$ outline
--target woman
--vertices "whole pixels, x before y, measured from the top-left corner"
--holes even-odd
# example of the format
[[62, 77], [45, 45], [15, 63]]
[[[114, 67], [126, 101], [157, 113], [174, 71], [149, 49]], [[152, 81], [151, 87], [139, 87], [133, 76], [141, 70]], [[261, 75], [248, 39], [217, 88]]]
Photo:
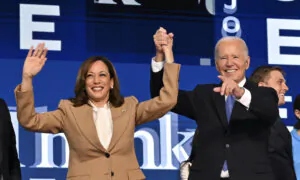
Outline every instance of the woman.
[[139, 103], [134, 96], [123, 98], [120, 94], [120, 90], [118, 78], [115, 70], [111, 62], [104, 57], [98, 56], [91, 57], [84, 61], [79, 70], [75, 87], [75, 97], [68, 100], [61, 100], [57, 110], [40, 114], [37, 114], [34, 109], [34, 98], [32, 84], [32, 79], [42, 68], [46, 60], [47, 49], [44, 48], [44, 44], [39, 44], [35, 50], [31, 48], [24, 63], [23, 72], [22, 84], [18, 86], [15, 91], [17, 106], [18, 119], [21, 125], [28, 130], [37, 132], [52, 133], [58, 133], [63, 132], [68, 140], [70, 151], [69, 169], [68, 170], [67, 179], [74, 180], [78, 179], [101, 180], [109, 179], [120, 180], [130, 180], [145, 179], [137, 161], [134, 148], [134, 132], [135, 126], [157, 119], [167, 113], [177, 103], [178, 85], [178, 80], [180, 65], [173, 63], [173, 53], [167, 48], [165, 48], [165, 55], [167, 62], [164, 67], [165, 68], [164, 79], [164, 86], [161, 90], [159, 96], [147, 101]]

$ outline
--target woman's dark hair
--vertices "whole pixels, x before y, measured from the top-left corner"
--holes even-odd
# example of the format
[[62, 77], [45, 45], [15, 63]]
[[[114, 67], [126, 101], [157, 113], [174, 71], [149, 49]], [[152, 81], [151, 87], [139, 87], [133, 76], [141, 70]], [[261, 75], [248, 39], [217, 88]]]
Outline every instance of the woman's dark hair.
[[75, 89], [74, 88], [75, 97], [70, 99], [74, 106], [77, 107], [82, 105], [87, 104], [89, 99], [86, 90], [85, 83], [87, 74], [89, 70], [93, 63], [97, 61], [101, 61], [107, 66], [111, 80], [113, 78], [114, 83], [114, 87], [110, 90], [109, 97], [109, 102], [115, 107], [120, 107], [124, 102], [124, 98], [120, 93], [120, 86], [116, 71], [113, 65], [106, 57], [102, 56], [92, 56], [85, 60], [81, 65], [77, 75]]

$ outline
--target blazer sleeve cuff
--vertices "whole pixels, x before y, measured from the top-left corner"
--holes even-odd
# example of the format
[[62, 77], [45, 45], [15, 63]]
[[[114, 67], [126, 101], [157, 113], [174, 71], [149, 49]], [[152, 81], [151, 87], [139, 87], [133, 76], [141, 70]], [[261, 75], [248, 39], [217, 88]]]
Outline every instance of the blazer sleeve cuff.
[[152, 58], [151, 67], [153, 72], [156, 73], [162, 70], [164, 66], [165, 62], [166, 61], [157, 62], [153, 59], [155, 58]]

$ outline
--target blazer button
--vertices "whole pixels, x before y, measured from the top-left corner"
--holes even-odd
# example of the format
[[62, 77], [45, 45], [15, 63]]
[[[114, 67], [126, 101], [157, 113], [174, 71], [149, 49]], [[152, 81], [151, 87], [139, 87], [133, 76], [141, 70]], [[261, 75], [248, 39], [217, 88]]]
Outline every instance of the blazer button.
[[110, 154], [109, 153], [105, 153], [106, 158], [109, 158], [110, 156]]
[[225, 147], [228, 148], [231, 146], [228, 144], [226, 144]]
[[111, 175], [112, 176], [114, 176], [114, 172], [112, 170]]

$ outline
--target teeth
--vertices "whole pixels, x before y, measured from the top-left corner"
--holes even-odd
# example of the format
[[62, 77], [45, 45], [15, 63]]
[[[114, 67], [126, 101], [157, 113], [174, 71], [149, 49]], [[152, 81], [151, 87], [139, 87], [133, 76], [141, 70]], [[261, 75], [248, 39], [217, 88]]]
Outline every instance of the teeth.
[[225, 72], [229, 72], [229, 73], [237, 71], [235, 70], [225, 70]]
[[102, 87], [95, 87], [91, 89], [98, 91], [99, 91], [103, 89]]

